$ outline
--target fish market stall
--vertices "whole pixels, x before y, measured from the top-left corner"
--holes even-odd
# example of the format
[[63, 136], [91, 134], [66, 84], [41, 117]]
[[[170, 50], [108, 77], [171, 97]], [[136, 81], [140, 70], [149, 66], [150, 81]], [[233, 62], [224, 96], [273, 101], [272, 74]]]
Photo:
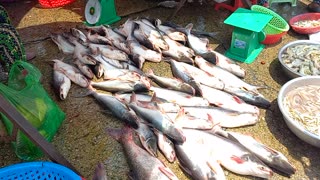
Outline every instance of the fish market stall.
[[[62, 124], [52, 142], [58, 151], [65, 156], [86, 179], [92, 179], [97, 163], [103, 163], [109, 179], [129, 179], [130, 169], [140, 170], [140, 177], [154, 166], [165, 169], [167, 173], [158, 176], [169, 176], [173, 179], [186, 179], [199, 178], [201, 174], [209, 172], [211, 177], [223, 179], [256, 179], [260, 178], [281, 179], [315, 179], [319, 176], [320, 160], [318, 154], [319, 149], [304, 142], [294, 135], [286, 125], [277, 104], [278, 89], [290, 79], [284, 72], [278, 59], [278, 51], [285, 45], [292, 41], [309, 37], [290, 31], [277, 44], [267, 45], [254, 61], [250, 64], [229, 60], [224, 54], [230, 45], [232, 30], [224, 21], [232, 13], [226, 10], [215, 11], [211, 1], [204, 5], [186, 3], [172, 20], [165, 24], [167, 18], [174, 10], [169, 8], [154, 7], [157, 2], [137, 0], [131, 1], [115, 0], [116, 13], [122, 18], [108, 28], [87, 27], [83, 24], [85, 1], [78, 1], [63, 7], [54, 9], [43, 9], [38, 7], [36, 2], [26, 2], [18, 7], [17, 2], [4, 4], [24, 43], [27, 51], [36, 51], [37, 57], [29, 62], [40, 68], [42, 75], [42, 84], [52, 98], [66, 114], [66, 118]], [[83, 62], [93, 65], [106, 64], [102, 58], [115, 59], [113, 66], [125, 66], [131, 68], [131, 74], [119, 69], [104, 71], [100, 79], [90, 73], [85, 75], [69, 66], [81, 68]], [[297, 8], [285, 3], [273, 4], [271, 8], [287, 20], [294, 16], [306, 11], [307, 1], [298, 1]], [[0, 167], [20, 162], [9, 143], [0, 140]], [[59, 84], [55, 79], [59, 72], [68, 72], [79, 79], [70, 78], [70, 88], [67, 94], [61, 94], [54, 88]], [[160, 38], [149, 24], [162, 28], [180, 26], [184, 31], [176, 36]], [[175, 154], [162, 152], [156, 140], [168, 137], [176, 143]], [[281, 165], [265, 157], [263, 153], [280, 155]], [[196, 32], [212, 36], [206, 36], [209, 48], [199, 40]], [[137, 126], [139, 137], [134, 142], [129, 135]], [[70, 43], [60, 49], [58, 44], [64, 37]], [[254, 153], [254, 147], [260, 147], [254, 156], [245, 149], [244, 145]], [[151, 125], [155, 134], [144, 134]], [[198, 122], [191, 125], [189, 120], [197, 116]], [[104, 38], [113, 33], [121, 33], [112, 35], [118, 40]], [[201, 169], [191, 171], [194, 164], [200, 165]], [[122, 42], [128, 42], [129, 51], [122, 46]], [[119, 73], [126, 73], [121, 79], [114, 76]], [[145, 136], [149, 136], [151, 144], [146, 144]], [[157, 93], [148, 95], [140, 93], [150, 91]], [[133, 21], [137, 31], [130, 30]], [[252, 173], [246, 167], [257, 168]], [[159, 117], [167, 126], [158, 123]], [[234, 145], [235, 140], [243, 146]], [[157, 19], [156, 24], [148, 19]], [[158, 103], [147, 103], [151, 99]], [[148, 50], [142, 48], [141, 41]], [[194, 126], [201, 130], [193, 131]], [[141, 157], [145, 164], [139, 163]], [[160, 53], [164, 54], [168, 58], [163, 58]], [[177, 40], [186, 42], [177, 44]], [[179, 92], [172, 92], [175, 87]], [[135, 61], [130, 65], [129, 60]], [[118, 39], [126, 37], [123, 41]], [[1, 138], [6, 137], [0, 133]], [[132, 155], [137, 152], [139, 156]], [[206, 132], [218, 134], [213, 135]]]

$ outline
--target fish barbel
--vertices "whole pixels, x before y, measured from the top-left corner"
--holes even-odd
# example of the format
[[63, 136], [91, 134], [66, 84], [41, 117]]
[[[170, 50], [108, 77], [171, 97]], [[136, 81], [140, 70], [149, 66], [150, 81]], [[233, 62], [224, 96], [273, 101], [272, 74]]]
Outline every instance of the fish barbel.
[[66, 99], [71, 86], [71, 81], [67, 76], [62, 73], [58, 71], [54, 70], [53, 73], [53, 86], [56, 91], [59, 95], [59, 97], [61, 100], [65, 100]]
[[106, 132], [111, 136], [121, 143], [127, 157], [128, 163], [132, 169], [135, 176], [134, 179], [149, 180], [178, 180], [175, 174], [158, 159], [150, 154], [146, 151], [140, 147], [134, 142], [132, 132], [132, 128], [126, 127], [122, 129], [107, 129]]

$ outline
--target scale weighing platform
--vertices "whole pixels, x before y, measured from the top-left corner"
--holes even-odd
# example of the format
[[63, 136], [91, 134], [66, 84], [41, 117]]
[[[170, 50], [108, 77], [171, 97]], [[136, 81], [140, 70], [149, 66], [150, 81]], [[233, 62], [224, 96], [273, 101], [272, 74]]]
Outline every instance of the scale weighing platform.
[[239, 8], [231, 14], [224, 22], [224, 23], [235, 27], [232, 34], [232, 39], [230, 47], [225, 54], [227, 57], [246, 63], [252, 63], [259, 54], [263, 49], [264, 45], [260, 43], [266, 38], [266, 34], [262, 31], [263, 29], [273, 17], [273, 16], [266, 14], [249, 10], [243, 8]]

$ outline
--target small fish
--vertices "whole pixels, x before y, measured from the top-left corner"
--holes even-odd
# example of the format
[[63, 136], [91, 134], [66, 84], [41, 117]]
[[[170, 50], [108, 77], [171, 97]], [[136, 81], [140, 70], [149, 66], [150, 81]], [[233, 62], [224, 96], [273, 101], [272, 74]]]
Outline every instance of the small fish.
[[53, 69], [62, 73], [68, 77], [71, 81], [77, 84], [82, 87], [87, 87], [89, 86], [89, 82], [87, 78], [83, 75], [80, 72], [77, 68], [60, 60], [56, 59], [53, 59], [54, 64]]
[[94, 174], [92, 180], [106, 180], [108, 179], [107, 176], [105, 168], [103, 164], [104, 163], [98, 163], [95, 169]]
[[140, 147], [134, 142], [132, 133], [132, 129], [129, 127], [125, 127], [122, 129], [107, 129], [106, 132], [115, 139], [122, 144], [124, 150], [126, 155], [129, 162], [128, 162], [134, 174], [134, 179], [145, 179], [149, 180], [160, 179], [165, 179], [178, 180], [177, 176], [157, 158], [151, 155], [146, 151]]
[[67, 39], [60, 34], [51, 34], [50, 36], [53, 42], [58, 46], [59, 50], [65, 54], [73, 54], [75, 49], [74, 45], [70, 43]]
[[155, 75], [151, 69], [149, 69], [149, 72], [145, 75], [150, 78], [154, 81], [159, 85], [162, 87], [171, 89], [179, 91], [189, 93], [187, 94], [195, 95], [195, 89], [187, 83], [185, 83], [180, 80], [175, 78], [171, 78], [163, 77]]
[[59, 97], [61, 100], [65, 100], [66, 99], [71, 86], [71, 80], [64, 74], [59, 71], [55, 70], [53, 70], [53, 86], [56, 91], [59, 95]]

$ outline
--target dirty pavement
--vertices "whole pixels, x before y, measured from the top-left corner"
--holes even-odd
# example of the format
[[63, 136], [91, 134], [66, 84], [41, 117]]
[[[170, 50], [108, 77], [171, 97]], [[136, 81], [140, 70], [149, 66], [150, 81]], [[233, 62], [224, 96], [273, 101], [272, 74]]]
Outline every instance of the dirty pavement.
[[[29, 62], [39, 68], [43, 76], [42, 84], [52, 98], [66, 114], [66, 118], [54, 138], [52, 143], [60, 153], [64, 155], [86, 179], [91, 179], [96, 165], [101, 161], [105, 166], [109, 179], [128, 179], [129, 169], [120, 143], [105, 133], [105, 128], [110, 127], [114, 128], [122, 127], [122, 123], [110, 114], [102, 109], [92, 96], [79, 98], [79, 94], [83, 93], [83, 89], [73, 84], [66, 100], [61, 101], [52, 88], [52, 59], [70, 58], [62, 53], [49, 37], [51, 33], [58, 33], [67, 32], [71, 28], [83, 25], [86, 0], [79, 0], [63, 7], [49, 9], [41, 8], [37, 1], [27, 1], [23, 0], [3, 4], [8, 12], [13, 24], [17, 29], [25, 46], [26, 50], [36, 52], [36, 57]], [[308, 144], [297, 138], [288, 128], [283, 119], [277, 104], [277, 97], [280, 87], [290, 79], [284, 73], [277, 58], [279, 49], [289, 42], [300, 39], [308, 39], [307, 35], [299, 35], [290, 29], [280, 42], [266, 46], [252, 64], [238, 63], [247, 73], [244, 79], [248, 83], [266, 88], [259, 90], [272, 104], [268, 109], [260, 109], [259, 121], [256, 125], [231, 129], [234, 131], [252, 135], [268, 146], [283, 153], [296, 168], [296, 173], [289, 178], [276, 171], [271, 179], [318, 179], [320, 175], [320, 162], [319, 149]], [[232, 28], [222, 22], [232, 13], [226, 9], [214, 10], [214, 1], [200, 6], [197, 2], [185, 4], [171, 21], [184, 27], [189, 23], [194, 23], [194, 29], [209, 32], [219, 32], [215, 38], [209, 38], [211, 48], [223, 54], [230, 47]], [[111, 25], [116, 27], [125, 22], [127, 18], [145, 17], [158, 18], [165, 21], [174, 10], [169, 8], [152, 8], [159, 2], [155, 0], [115, 0], [117, 14], [123, 18], [119, 21]], [[287, 20], [296, 15], [307, 12], [306, 7], [311, 1], [303, 0], [297, 2], [297, 6], [293, 7], [288, 3], [273, 3], [270, 8]], [[0, 142], [0, 167], [21, 162], [16, 156], [9, 143]], [[153, 69], [156, 75], [172, 77], [170, 66], [167, 62], [155, 63], [146, 62], [142, 70]], [[162, 156], [158, 157], [181, 179], [190, 179], [180, 168], [177, 161], [169, 164]], [[259, 179], [254, 177], [237, 175], [225, 169], [226, 179]], [[45, 156], [42, 160], [47, 160]]]

